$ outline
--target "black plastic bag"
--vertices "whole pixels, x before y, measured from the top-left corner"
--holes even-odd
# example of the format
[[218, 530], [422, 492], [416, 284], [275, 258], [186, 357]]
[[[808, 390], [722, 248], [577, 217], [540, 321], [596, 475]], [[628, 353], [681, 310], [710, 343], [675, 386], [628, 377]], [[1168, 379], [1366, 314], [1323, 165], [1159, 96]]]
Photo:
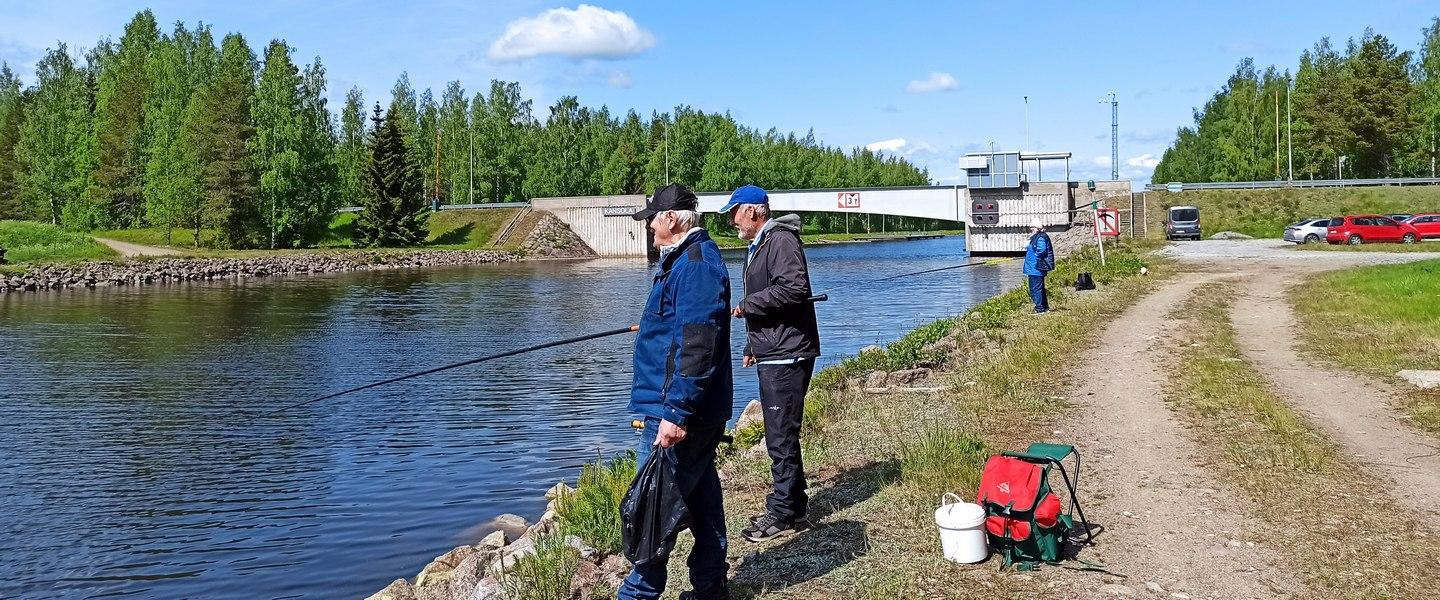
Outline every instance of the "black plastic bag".
[[623, 552], [626, 558], [636, 565], [643, 565], [656, 560], [664, 561], [672, 551], [676, 534], [692, 524], [691, 514], [680, 490], [675, 472], [675, 463], [671, 452], [657, 447], [652, 451], [625, 495], [621, 508]]

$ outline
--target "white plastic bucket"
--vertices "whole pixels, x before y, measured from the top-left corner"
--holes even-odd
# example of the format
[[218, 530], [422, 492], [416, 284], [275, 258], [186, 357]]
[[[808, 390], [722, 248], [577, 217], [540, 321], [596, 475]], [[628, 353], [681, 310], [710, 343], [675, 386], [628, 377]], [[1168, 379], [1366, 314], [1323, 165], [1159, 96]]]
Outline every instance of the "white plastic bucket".
[[[940, 534], [942, 549], [945, 558], [954, 562], [969, 564], [984, 561], [988, 556], [988, 546], [985, 532], [983, 527], [986, 515], [984, 509], [977, 504], [964, 502], [956, 495], [948, 492], [942, 496], [941, 503], [935, 513], [935, 520]], [[953, 498], [955, 502], [946, 502], [946, 498]]]

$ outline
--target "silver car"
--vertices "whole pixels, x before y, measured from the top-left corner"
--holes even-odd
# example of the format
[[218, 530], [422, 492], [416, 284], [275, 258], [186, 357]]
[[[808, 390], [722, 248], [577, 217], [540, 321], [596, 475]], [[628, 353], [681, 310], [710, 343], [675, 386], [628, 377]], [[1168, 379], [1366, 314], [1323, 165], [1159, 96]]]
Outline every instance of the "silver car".
[[1297, 222], [1286, 227], [1283, 236], [1283, 240], [1299, 244], [1315, 243], [1326, 241], [1327, 229], [1330, 219], [1318, 218], [1312, 218]]

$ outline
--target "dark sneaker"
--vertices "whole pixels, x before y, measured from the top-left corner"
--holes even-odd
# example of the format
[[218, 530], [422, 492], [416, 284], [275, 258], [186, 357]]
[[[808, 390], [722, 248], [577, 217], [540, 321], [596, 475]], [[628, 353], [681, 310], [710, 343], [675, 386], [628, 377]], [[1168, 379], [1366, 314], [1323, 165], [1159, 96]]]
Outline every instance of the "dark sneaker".
[[689, 591], [681, 592], [679, 596], [679, 600], [730, 600], [731, 597], [728, 591], [728, 587], [722, 587], [721, 590], [708, 592], [703, 595], [694, 591]]
[[752, 542], [759, 542], [795, 533], [808, 527], [808, 522], [802, 519], [791, 521], [784, 521], [774, 515], [766, 513], [757, 518], [750, 527], [742, 530], [742, 536]]

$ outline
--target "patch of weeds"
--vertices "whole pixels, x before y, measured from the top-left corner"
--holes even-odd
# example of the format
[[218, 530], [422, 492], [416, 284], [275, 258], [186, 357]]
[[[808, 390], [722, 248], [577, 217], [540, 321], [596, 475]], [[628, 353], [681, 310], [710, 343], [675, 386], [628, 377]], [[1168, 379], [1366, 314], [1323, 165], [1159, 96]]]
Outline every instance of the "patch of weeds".
[[534, 538], [535, 553], [520, 559], [507, 571], [499, 576], [503, 597], [507, 600], [568, 600], [570, 596], [570, 583], [579, 567], [581, 559], [577, 550], [565, 544], [563, 537], [556, 534]]
[[943, 423], [927, 424], [913, 439], [900, 438], [900, 480], [916, 491], [934, 498], [947, 491], [965, 493], [978, 489], [981, 469], [990, 452], [985, 443], [974, 434]]
[[557, 499], [556, 510], [561, 532], [567, 535], [575, 535], [594, 548], [607, 553], [618, 553], [622, 550], [620, 507], [637, 470], [635, 452], [629, 451], [614, 458], [587, 464], [583, 467], [575, 490]]

